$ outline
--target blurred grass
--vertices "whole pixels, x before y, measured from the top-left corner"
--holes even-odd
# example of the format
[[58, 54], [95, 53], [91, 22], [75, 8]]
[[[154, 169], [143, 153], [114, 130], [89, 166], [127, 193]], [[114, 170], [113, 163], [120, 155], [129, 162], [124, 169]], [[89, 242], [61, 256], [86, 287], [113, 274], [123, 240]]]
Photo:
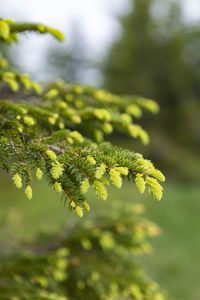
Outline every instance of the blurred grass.
[[[200, 220], [199, 216], [200, 206], [199, 198], [200, 192], [200, 187], [196, 185], [176, 184], [166, 184], [165, 187], [164, 199], [160, 202], [154, 202], [146, 192], [144, 196], [138, 194], [133, 185], [126, 183], [121, 190], [117, 190], [111, 189], [107, 203], [103, 203], [95, 198], [91, 193], [89, 203], [94, 211], [102, 211], [109, 208], [109, 203], [113, 202], [117, 204], [118, 201], [128, 201], [145, 203], [146, 207], [146, 217], [155, 222], [160, 226], [163, 232], [161, 236], [152, 242], [155, 249], [155, 254], [151, 257], [143, 257], [141, 261], [152, 277], [156, 280], [178, 300], [200, 300], [199, 274], [200, 258], [200, 241], [199, 236]], [[0, 223], [0, 240], [5, 240], [5, 231], [3, 235], [1, 228], [8, 226], [15, 218], [14, 227], [11, 226], [6, 234], [6, 238], [14, 238], [17, 230], [24, 239], [32, 238], [41, 230], [47, 230], [53, 233], [61, 232], [63, 227], [75, 218], [74, 214], [68, 211], [67, 207], [63, 209], [63, 204], [60, 200], [60, 196], [58, 195], [43, 183], [38, 182], [34, 184], [34, 196], [32, 200], [27, 200], [23, 194], [22, 190], [16, 190], [12, 183], [6, 177], [0, 177], [0, 198], [1, 202]], [[85, 218], [89, 219], [92, 213], [85, 214]]]

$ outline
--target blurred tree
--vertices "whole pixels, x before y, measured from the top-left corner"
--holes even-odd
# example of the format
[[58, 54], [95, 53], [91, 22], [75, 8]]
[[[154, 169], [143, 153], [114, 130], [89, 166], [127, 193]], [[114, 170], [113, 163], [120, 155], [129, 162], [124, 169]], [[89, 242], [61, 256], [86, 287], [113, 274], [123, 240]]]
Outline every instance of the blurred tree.
[[191, 24], [185, 23], [180, 2], [176, 1], [140, 0], [132, 0], [132, 7], [129, 13], [120, 19], [122, 29], [122, 33], [112, 46], [105, 60], [103, 69], [104, 79], [104, 87], [118, 94], [141, 94], [147, 97], [153, 98], [160, 102], [162, 109], [162, 117], [157, 120], [157, 124], [163, 132], [183, 143], [189, 143], [195, 145], [199, 139], [199, 118], [196, 113], [197, 105], [199, 108], [200, 90], [199, 84], [200, 80], [200, 56], [199, 52], [200, 40], [200, 31], [199, 24]]
[[85, 42], [83, 34], [81, 33], [81, 29], [75, 25], [76, 26], [72, 26], [72, 31], [71, 35], [72, 37], [72, 41], [70, 45], [65, 43], [61, 46], [56, 46], [52, 47], [50, 44], [47, 49], [47, 56], [46, 67], [48, 71], [52, 74], [57, 77], [62, 78], [68, 82], [73, 82], [78, 81], [80, 82], [82, 76], [81, 76], [85, 68], [86, 61], [88, 60]]
[[46, 55], [47, 59], [45, 63], [45, 72], [47, 71], [54, 78], [62, 78], [70, 83], [73, 82], [91, 83], [96, 84], [96, 78], [98, 78], [98, 73], [96, 69], [96, 64], [92, 56], [88, 42], [86, 36], [79, 26], [75, 23], [71, 28], [70, 39], [72, 41], [69, 46], [69, 43], [65, 43], [60, 46], [53, 46], [49, 44], [46, 51]]

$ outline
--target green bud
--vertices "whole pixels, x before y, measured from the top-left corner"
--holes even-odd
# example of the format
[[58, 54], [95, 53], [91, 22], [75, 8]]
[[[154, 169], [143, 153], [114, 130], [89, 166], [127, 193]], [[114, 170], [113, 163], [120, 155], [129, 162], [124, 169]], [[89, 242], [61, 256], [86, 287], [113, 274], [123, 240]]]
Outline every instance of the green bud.
[[127, 176], [129, 171], [128, 168], [124, 167], [115, 167], [116, 172], [117, 171], [122, 175]]
[[113, 128], [111, 124], [106, 122], [107, 123], [102, 124], [102, 130], [103, 130], [105, 134], [111, 134], [113, 132]]
[[96, 160], [92, 157], [91, 156], [87, 156], [86, 158], [88, 162], [92, 165], [95, 165], [96, 164]]
[[36, 172], [36, 176], [38, 180], [41, 180], [43, 176], [43, 173], [40, 168], [37, 168]]
[[127, 124], [131, 124], [132, 120], [131, 116], [125, 113], [121, 114], [120, 117], [121, 121]]
[[13, 179], [14, 183], [17, 188], [21, 188], [22, 186], [22, 179], [18, 173], [16, 173], [13, 177]]
[[154, 178], [147, 176], [146, 178], [146, 182], [148, 185], [151, 193], [154, 199], [160, 201], [162, 197], [163, 189], [162, 187], [155, 178]]
[[42, 91], [42, 88], [40, 84], [36, 82], [32, 82], [32, 87], [35, 92], [37, 95], [41, 95]]
[[49, 117], [48, 120], [51, 125], [55, 125], [56, 121], [56, 119], [52, 117]]
[[29, 126], [33, 126], [35, 123], [34, 119], [33, 118], [29, 116], [25, 116], [23, 119], [25, 124]]
[[117, 171], [113, 168], [111, 168], [109, 174], [111, 183], [113, 183], [111, 184], [117, 188], [121, 188], [122, 184], [122, 179], [119, 172]]
[[77, 124], [81, 123], [81, 119], [80, 116], [76, 115], [72, 115], [74, 116], [71, 116], [71, 121]]
[[100, 179], [100, 180], [104, 185], [109, 186], [110, 184], [110, 183], [106, 178], [102, 176]]
[[96, 169], [95, 176], [98, 180], [99, 179], [102, 177], [106, 170], [106, 165], [103, 163]]
[[133, 124], [129, 124], [127, 127], [129, 134], [134, 138], [138, 137], [138, 125]]
[[45, 97], [49, 99], [54, 98], [58, 95], [58, 90], [54, 89], [50, 89], [45, 95]]
[[90, 184], [88, 178], [86, 178], [82, 181], [81, 186], [81, 191], [83, 194], [87, 193], [90, 187]]
[[54, 151], [50, 150], [46, 150], [45, 152], [51, 160], [54, 160], [52, 161], [56, 160], [57, 157]]
[[7, 78], [4, 78], [4, 81], [7, 82], [12, 90], [13, 91], [15, 92], [19, 90], [19, 86], [16, 80]]
[[77, 216], [82, 218], [83, 216], [83, 211], [81, 207], [77, 206], [75, 207], [75, 211], [77, 215]]
[[100, 199], [105, 201], [107, 198], [107, 191], [103, 183], [97, 180], [95, 180], [93, 184], [93, 187], [95, 192], [98, 196]]
[[5, 21], [1, 20], [0, 21], [0, 37], [5, 38], [3, 39], [7, 39], [8, 38], [10, 33], [10, 29], [8, 25]]
[[83, 141], [83, 138], [81, 134], [77, 131], [72, 131], [74, 132], [71, 132], [70, 136], [74, 139], [80, 143], [84, 142]]
[[55, 181], [54, 186], [55, 191], [59, 193], [62, 192], [62, 188], [61, 183], [57, 182], [56, 183]]
[[108, 231], [105, 231], [101, 234], [100, 239], [99, 241], [102, 247], [103, 248], [107, 249], [111, 249], [115, 247], [116, 244], [112, 233]]
[[60, 121], [58, 124], [58, 125], [60, 129], [64, 129], [65, 125], [64, 127], [64, 122]]
[[94, 111], [94, 115], [97, 119], [107, 121], [109, 121], [111, 118], [109, 111], [108, 111], [105, 109], [95, 109]]
[[83, 206], [86, 211], [90, 211], [90, 207], [88, 203], [85, 201], [83, 201]]
[[141, 128], [138, 135], [141, 141], [144, 145], [148, 145], [149, 144], [149, 140], [150, 140], [149, 136], [147, 132]]
[[75, 85], [73, 88], [73, 91], [77, 94], [82, 94], [84, 91], [83, 87], [79, 85]]
[[73, 144], [73, 139], [71, 137], [67, 137], [67, 140], [69, 144]]
[[48, 27], [46, 28], [49, 33], [51, 33], [54, 37], [60, 41], [63, 41], [65, 38], [64, 34], [58, 30], [50, 27]]
[[76, 205], [74, 201], [72, 200], [70, 204], [71, 207], [74, 208], [76, 207]]
[[164, 182], [165, 181], [165, 177], [161, 171], [156, 169], [151, 169], [147, 171], [148, 175], [151, 175], [152, 176], [161, 182]]
[[145, 190], [145, 182], [143, 177], [142, 174], [137, 174], [135, 180], [136, 186], [138, 190], [141, 194], [143, 194]]
[[25, 193], [27, 197], [29, 200], [32, 199], [32, 189], [30, 185], [27, 185], [26, 189], [25, 187]]
[[63, 173], [64, 169], [62, 164], [56, 161], [57, 162], [53, 162], [52, 165], [51, 171], [50, 171], [52, 176], [54, 179], [58, 179]]
[[98, 143], [99, 141], [99, 143], [103, 141], [104, 137], [103, 132], [101, 130], [97, 129], [95, 129], [94, 132], [94, 138]]
[[126, 107], [126, 112], [131, 115], [137, 118], [140, 118], [142, 115], [142, 111], [140, 107], [135, 104], [132, 104]]

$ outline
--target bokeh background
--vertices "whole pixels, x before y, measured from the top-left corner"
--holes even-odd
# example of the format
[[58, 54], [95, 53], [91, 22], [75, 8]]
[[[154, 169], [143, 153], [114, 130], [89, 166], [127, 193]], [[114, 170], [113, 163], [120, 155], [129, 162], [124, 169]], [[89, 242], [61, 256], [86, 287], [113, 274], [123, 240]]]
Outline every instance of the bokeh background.
[[[200, 201], [200, 158], [199, 154], [200, 138], [200, 7], [199, 1], [191, 0], [186, 1], [170, 0], [99, 0], [49, 1], [1, 0], [1, 17], [45, 23], [58, 28], [66, 34], [66, 41], [60, 45], [49, 36], [41, 37], [30, 34], [22, 36], [18, 44], [8, 48], [0, 46], [1, 51], [11, 60], [13, 66], [24, 72], [32, 73], [32, 77], [42, 82], [61, 77], [70, 82], [74, 81], [103, 88], [118, 94], [135, 94], [154, 99], [160, 104], [161, 110], [158, 116], [145, 115], [141, 123], [150, 132], [151, 142], [145, 149], [136, 140], [131, 141], [114, 134], [111, 138], [114, 143], [142, 153], [149, 158], [165, 173], [167, 178], [163, 200], [159, 203], [154, 203], [148, 195], [139, 196], [132, 185], [126, 184], [119, 192], [111, 191], [110, 199], [117, 201], [144, 202], [146, 206], [146, 216], [157, 223], [162, 228], [162, 235], [153, 242], [156, 255], [140, 260], [151, 275], [156, 280], [177, 299], [200, 300], [199, 280], [200, 276], [200, 220], [199, 215]], [[0, 198], [1, 202], [0, 225], [0, 240], [13, 239], [13, 247], [17, 247], [18, 240], [14, 238], [16, 229], [21, 238], [32, 239], [40, 231], [59, 232], [73, 216], [64, 208], [57, 195], [43, 183], [35, 183], [35, 192], [33, 202], [27, 202], [23, 194], [12, 186], [11, 180], [0, 174]], [[91, 202], [99, 206], [91, 194]]]

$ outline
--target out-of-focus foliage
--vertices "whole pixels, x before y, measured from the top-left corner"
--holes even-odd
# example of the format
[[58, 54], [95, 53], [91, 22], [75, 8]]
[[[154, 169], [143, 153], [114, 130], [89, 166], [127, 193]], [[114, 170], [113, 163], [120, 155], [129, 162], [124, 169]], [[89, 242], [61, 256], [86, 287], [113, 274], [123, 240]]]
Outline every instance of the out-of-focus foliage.
[[0, 283], [1, 299], [23, 299], [53, 299], [57, 300], [72, 299], [100, 299], [104, 300], [119, 299], [156, 300], [169, 299], [166, 293], [161, 290], [158, 284], [150, 280], [136, 262], [138, 256], [151, 253], [152, 249], [149, 243], [149, 237], [153, 237], [158, 235], [160, 231], [156, 225], [144, 219], [140, 215], [144, 212], [144, 207], [140, 204], [135, 205], [128, 205], [122, 210], [117, 207], [107, 214], [84, 222], [71, 224], [61, 236], [56, 238], [46, 234], [40, 236], [37, 240], [37, 244], [32, 244], [32, 251], [29, 246], [23, 245], [24, 250], [19, 253], [14, 253], [8, 257], [1, 265], [0, 270]]
[[[29, 244], [28, 248], [31, 249], [30, 243], [37, 236], [39, 231], [41, 237], [36, 239], [35, 243], [38, 250], [41, 242], [44, 245], [50, 234], [52, 244], [60, 235], [65, 238], [71, 229], [70, 225], [76, 221], [82, 222], [87, 221], [98, 216], [110, 215], [116, 212], [121, 213], [126, 205], [145, 204], [146, 207], [144, 217], [155, 221], [162, 230], [160, 237], [151, 239], [151, 244], [153, 247], [152, 255], [143, 255], [135, 258], [136, 264], [143, 265], [143, 270], [149, 274], [151, 279], [159, 282], [160, 286], [166, 290], [177, 299], [181, 299], [199, 300], [200, 289], [198, 276], [200, 259], [199, 255], [200, 247], [200, 242], [197, 238], [199, 231], [200, 223], [199, 214], [200, 206], [199, 199], [200, 189], [199, 185], [174, 184], [166, 183], [163, 201], [158, 202], [151, 201], [148, 194], [140, 195], [130, 182], [125, 182], [123, 189], [120, 190], [111, 188], [109, 194], [112, 201], [95, 201], [93, 193], [89, 193], [89, 203], [91, 207], [91, 211], [82, 219], [78, 218], [74, 214], [63, 208], [63, 204], [59, 202], [59, 196], [54, 192], [43, 182], [34, 181], [34, 200], [30, 202], [23, 197], [20, 190], [16, 190], [12, 183], [5, 176], [1, 176], [0, 182], [1, 200], [0, 226], [1, 264], [5, 255], [21, 251], [22, 245]], [[135, 214], [132, 210], [132, 219], [135, 219]]]
[[113, 92], [120, 94], [141, 94], [147, 97], [152, 97], [158, 101], [162, 107], [162, 118], [159, 118], [159, 124], [164, 132], [182, 142], [193, 142], [193, 147], [199, 138], [199, 134], [197, 128], [199, 125], [199, 119], [195, 110], [200, 102], [200, 90], [199, 86], [200, 78], [200, 73], [199, 69], [200, 61], [199, 49], [200, 43], [200, 30], [199, 23], [195, 24], [185, 23], [182, 11], [182, 5], [178, 1], [138, 0], [132, 0], [132, 8], [128, 14], [120, 19], [122, 29], [122, 33], [119, 39], [112, 46], [106, 60], [104, 70], [104, 86]]
[[[73, 25], [71, 34], [71, 38], [68, 37], [67, 41], [61, 45], [55, 45], [49, 44], [46, 51], [46, 60], [44, 64], [45, 70], [51, 75], [53, 79], [55, 78], [61, 78], [70, 83], [73, 82], [85, 82], [84, 78], [88, 78], [88, 71], [94, 68], [94, 63], [91, 58], [89, 53], [88, 46], [86, 42], [86, 38], [82, 32], [80, 27], [74, 26]], [[71, 43], [68, 42], [69, 38], [71, 41]]]
[[149, 128], [154, 134], [155, 139], [147, 154], [162, 167], [167, 168], [169, 176], [185, 180], [199, 180], [199, 172], [197, 167], [200, 163], [198, 154], [200, 141], [200, 120], [199, 116], [200, 102], [200, 74], [199, 70], [200, 62], [199, 48], [200, 44], [200, 28], [199, 23], [186, 23], [182, 11], [182, 3], [178, 1], [140, 0], [131, 0], [132, 8], [128, 14], [120, 19], [122, 32], [120, 36], [111, 46], [110, 51], [105, 59], [103, 68], [104, 80], [104, 87], [118, 94], [129, 94], [134, 93], [155, 99], [159, 102], [162, 108], [160, 118], [156, 120], [153, 124], [149, 122], [149, 118], [145, 117], [144, 121], [149, 124]]

